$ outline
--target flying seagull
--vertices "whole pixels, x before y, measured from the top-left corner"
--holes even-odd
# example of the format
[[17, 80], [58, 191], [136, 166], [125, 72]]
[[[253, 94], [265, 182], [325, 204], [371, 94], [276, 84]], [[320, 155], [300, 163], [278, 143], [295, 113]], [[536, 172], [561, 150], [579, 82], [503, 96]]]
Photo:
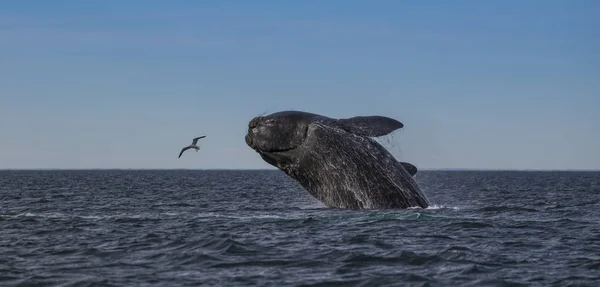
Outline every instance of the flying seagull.
[[188, 146], [183, 148], [180, 153], [178, 157], [179, 158], [180, 158], [184, 151], [185, 151], [191, 148], [195, 149], [197, 153], [197, 151], [201, 148], [198, 146], [197, 145], [197, 141], [202, 138], [207, 137], [205, 136], [202, 136], [194, 138], [192, 144]]

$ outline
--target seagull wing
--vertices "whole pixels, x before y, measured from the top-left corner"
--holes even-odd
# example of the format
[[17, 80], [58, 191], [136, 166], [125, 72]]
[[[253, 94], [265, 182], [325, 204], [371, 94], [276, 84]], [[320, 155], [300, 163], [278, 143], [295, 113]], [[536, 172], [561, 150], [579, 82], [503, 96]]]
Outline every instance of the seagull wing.
[[188, 147], [184, 147], [181, 151], [178, 157], [179, 158], [180, 158], [184, 151], [185, 151], [191, 148], [191, 146], [186, 146]]
[[198, 140], [207, 136], [199, 136], [201, 137], [197, 137], [193, 139], [192, 145], [196, 145]]

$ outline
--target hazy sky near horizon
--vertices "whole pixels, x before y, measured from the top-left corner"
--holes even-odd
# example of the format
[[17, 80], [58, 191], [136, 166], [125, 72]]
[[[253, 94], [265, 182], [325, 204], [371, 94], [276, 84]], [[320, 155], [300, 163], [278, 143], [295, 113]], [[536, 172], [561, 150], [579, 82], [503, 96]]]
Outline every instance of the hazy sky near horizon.
[[[255, 115], [289, 109], [302, 110], [339, 118], [363, 115], [386, 115], [400, 120], [406, 126], [394, 134], [387, 145], [397, 157], [423, 168], [546, 169], [600, 169], [600, 17], [600, 1], [459, 1], [182, 1], [42, 1], [27, 0], [0, 2], [0, 168], [272, 168], [243, 142], [249, 120]], [[198, 135], [205, 135], [199, 152], [188, 151], [178, 160], [179, 150]]]

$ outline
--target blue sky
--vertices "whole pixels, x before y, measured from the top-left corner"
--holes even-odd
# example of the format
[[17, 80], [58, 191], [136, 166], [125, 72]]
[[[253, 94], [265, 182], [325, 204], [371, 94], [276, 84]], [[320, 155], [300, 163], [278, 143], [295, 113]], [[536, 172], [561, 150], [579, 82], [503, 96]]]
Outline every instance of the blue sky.
[[[248, 121], [255, 115], [289, 109], [309, 111], [333, 117], [350, 117], [360, 115], [386, 115], [402, 121], [406, 126], [384, 142], [397, 157], [424, 169], [449, 168], [502, 169], [600, 169], [600, 30], [600, 1], [260, 1], [22, 1], [0, 2], [0, 168], [271, 168], [243, 142]], [[196, 135], [207, 135], [198, 154], [192, 151], [177, 159], [178, 151]]]

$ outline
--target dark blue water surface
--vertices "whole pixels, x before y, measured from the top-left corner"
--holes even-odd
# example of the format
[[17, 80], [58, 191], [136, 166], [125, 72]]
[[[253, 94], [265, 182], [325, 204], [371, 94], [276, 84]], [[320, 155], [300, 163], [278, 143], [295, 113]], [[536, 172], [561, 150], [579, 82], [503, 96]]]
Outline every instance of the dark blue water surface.
[[280, 171], [137, 171], [100, 170], [96, 171], [0, 171], [0, 285], [5, 286], [211, 286], [600, 286], [600, 172], [518, 172], [420, 171], [416, 178], [435, 207], [423, 210], [353, 211], [326, 208]]

